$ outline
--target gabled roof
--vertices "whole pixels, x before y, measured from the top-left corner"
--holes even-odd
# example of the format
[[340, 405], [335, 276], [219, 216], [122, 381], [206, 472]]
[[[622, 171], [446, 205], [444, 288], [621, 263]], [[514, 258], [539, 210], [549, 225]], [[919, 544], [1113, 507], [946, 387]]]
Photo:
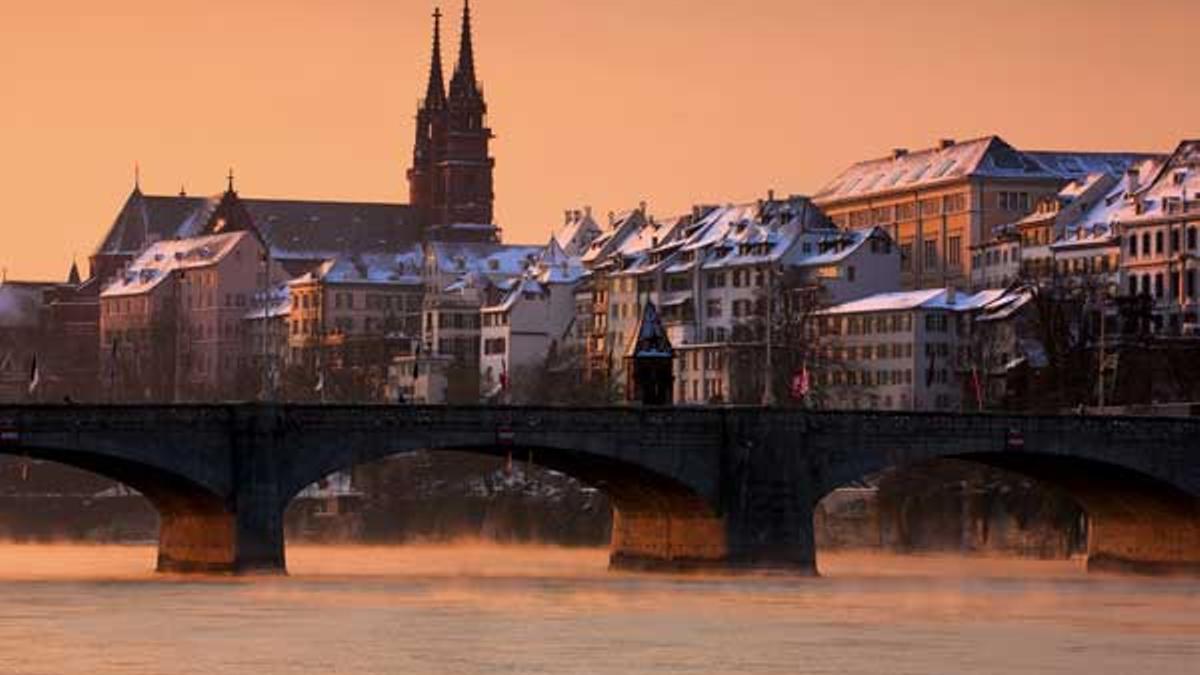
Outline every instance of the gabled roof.
[[253, 238], [253, 234], [243, 231], [183, 239], [157, 242], [136, 258], [123, 273], [115, 277], [101, 292], [101, 297], [128, 296], [148, 292], [156, 287], [174, 271], [206, 267], [219, 263], [245, 238]]
[[319, 280], [327, 284], [361, 284], [411, 286], [423, 284], [424, 254], [420, 245], [414, 244], [404, 250], [390, 253], [355, 253], [342, 256], [324, 263], [311, 273], [297, 279], [297, 283]]
[[[402, 204], [264, 199], [240, 199], [241, 203], [266, 241], [270, 243], [274, 257], [316, 259], [331, 258], [343, 253], [396, 250], [420, 241], [424, 216], [419, 208]], [[137, 255], [149, 241], [182, 238], [203, 234], [220, 202], [220, 197], [210, 198], [179, 196], [148, 196], [136, 189], [129, 197], [97, 251], [98, 254]]]

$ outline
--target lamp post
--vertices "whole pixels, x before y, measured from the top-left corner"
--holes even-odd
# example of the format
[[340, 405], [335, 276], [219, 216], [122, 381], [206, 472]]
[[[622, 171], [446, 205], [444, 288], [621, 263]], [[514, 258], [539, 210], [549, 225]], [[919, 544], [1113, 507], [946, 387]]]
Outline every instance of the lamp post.
[[772, 359], [773, 353], [772, 342], [773, 326], [774, 282], [775, 270], [774, 265], [769, 263], [766, 267], [767, 285], [765, 338], [765, 361], [764, 388], [762, 401], [763, 407], [773, 407], [776, 403], [772, 379], [773, 371]]

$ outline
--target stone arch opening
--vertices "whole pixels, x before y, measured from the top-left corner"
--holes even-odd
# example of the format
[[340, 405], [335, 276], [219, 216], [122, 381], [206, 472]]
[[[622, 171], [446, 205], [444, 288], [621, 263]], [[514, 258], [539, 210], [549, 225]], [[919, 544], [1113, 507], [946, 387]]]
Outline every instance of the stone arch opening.
[[457, 453], [491, 457], [503, 462], [511, 454], [515, 463], [531, 462], [534, 466], [570, 477], [605, 494], [611, 505], [610, 566], [615, 569], [658, 570], [682, 570], [717, 566], [727, 552], [725, 525], [708, 498], [676, 479], [635, 464], [582, 451], [556, 447], [523, 445], [519, 448], [498, 444], [452, 444], [441, 446], [380, 450], [337, 458], [333, 456], [293, 472], [283, 483], [280, 508], [286, 509], [302, 491], [320, 479], [366, 464], [423, 451], [435, 455]]
[[1085, 518], [1076, 534], [1082, 537], [1080, 552], [1085, 554], [1088, 571], [1122, 572], [1144, 574], [1200, 574], [1200, 497], [1184, 490], [1168, 481], [1127, 466], [1094, 458], [1007, 450], [1002, 452], [951, 453], [910, 463], [879, 462], [858, 466], [856, 476], [843, 475], [834, 486], [819, 490], [813, 503], [816, 516], [837, 487], [862, 485], [862, 479], [885, 472], [899, 473], [944, 465], [953, 462], [967, 466], [984, 467], [1037, 482], [1049, 494], [1062, 496], [1077, 505]]
[[233, 572], [234, 519], [227, 500], [206, 487], [173, 473], [128, 459], [76, 450], [23, 445], [19, 450], [0, 449], [1, 455], [55, 463], [101, 477], [132, 489], [147, 501], [158, 517], [159, 548], [156, 569], [161, 572]]

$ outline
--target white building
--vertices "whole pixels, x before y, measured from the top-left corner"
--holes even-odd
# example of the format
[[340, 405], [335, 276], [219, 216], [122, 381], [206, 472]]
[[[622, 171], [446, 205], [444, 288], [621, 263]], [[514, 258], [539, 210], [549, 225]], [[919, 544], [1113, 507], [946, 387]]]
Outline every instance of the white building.
[[1005, 291], [989, 290], [966, 296], [951, 289], [933, 289], [917, 291], [882, 293], [822, 310], [818, 324], [820, 364], [813, 374], [813, 396], [816, 401], [833, 408], [909, 410], [959, 410], [974, 403], [964, 399], [964, 391], [972, 392], [975, 377], [982, 388], [984, 374], [973, 374], [967, 357], [972, 315], [1005, 298]]
[[482, 354], [480, 360], [480, 373], [485, 397], [497, 396], [503, 388], [502, 376], [544, 365], [548, 355], [573, 343], [573, 330], [577, 312], [575, 288], [584, 273], [579, 259], [568, 256], [556, 237], [552, 237], [535, 264], [510, 287], [499, 302], [482, 309]]

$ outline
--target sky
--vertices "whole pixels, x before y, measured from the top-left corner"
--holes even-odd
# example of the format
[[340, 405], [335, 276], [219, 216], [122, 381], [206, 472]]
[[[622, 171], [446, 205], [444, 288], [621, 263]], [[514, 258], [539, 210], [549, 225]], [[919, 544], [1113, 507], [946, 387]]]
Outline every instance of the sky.
[[[1193, 0], [909, 0], [476, 0], [472, 3], [477, 70], [487, 93], [496, 159], [497, 220], [508, 243], [542, 243], [566, 210], [589, 205], [600, 215], [648, 202], [651, 212], [664, 216], [687, 211], [692, 204], [752, 200], [768, 192], [812, 194], [853, 161], [884, 155], [893, 147], [926, 148], [941, 138], [963, 139], [996, 133], [1024, 149], [1170, 151], [1182, 137], [1200, 137], [1200, 88], [1196, 87], [1194, 27], [1200, 24], [1200, 3]], [[0, 231], [0, 263], [11, 279], [63, 278], [74, 256], [83, 263], [107, 229], [133, 186], [135, 163], [147, 193], [218, 194], [231, 167], [242, 196], [406, 202], [415, 109], [428, 73], [432, 0], [105, 0], [7, 1], [0, 35], [0, 195], [6, 207]], [[443, 0], [447, 71], [456, 56], [461, 0]]]

